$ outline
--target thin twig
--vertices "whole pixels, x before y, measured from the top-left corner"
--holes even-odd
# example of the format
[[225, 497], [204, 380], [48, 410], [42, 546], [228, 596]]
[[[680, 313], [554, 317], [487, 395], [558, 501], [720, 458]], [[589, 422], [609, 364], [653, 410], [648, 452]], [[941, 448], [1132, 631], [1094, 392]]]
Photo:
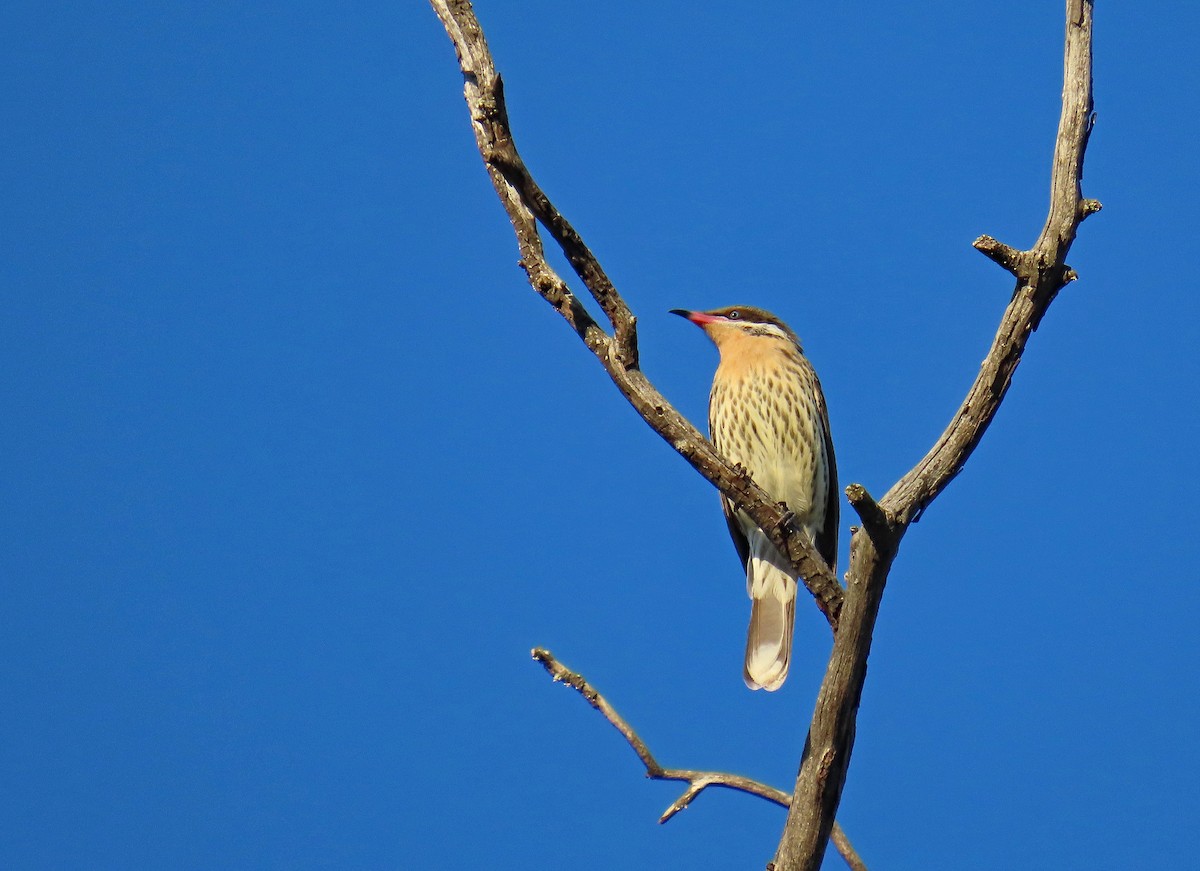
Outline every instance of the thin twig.
[[[618, 731], [637, 755], [650, 779], [687, 782], [688, 787], [661, 815], [659, 823], [665, 823], [686, 807], [705, 789], [711, 786], [727, 788], [757, 796], [785, 808], [790, 804], [790, 794], [746, 777], [729, 773], [665, 768], [659, 764], [645, 743], [631, 726], [615, 709], [582, 675], [567, 668], [545, 648], [534, 648], [531, 653], [533, 658], [541, 664], [555, 681], [563, 683], [575, 690]], [[832, 838], [839, 852], [853, 871], [866, 871], [866, 866], [853, 847], [844, 831], [835, 823]]]
[[854, 849], [839, 824], [835, 822], [832, 831], [831, 839], [839, 853], [853, 871], [868, 871], [867, 867]]

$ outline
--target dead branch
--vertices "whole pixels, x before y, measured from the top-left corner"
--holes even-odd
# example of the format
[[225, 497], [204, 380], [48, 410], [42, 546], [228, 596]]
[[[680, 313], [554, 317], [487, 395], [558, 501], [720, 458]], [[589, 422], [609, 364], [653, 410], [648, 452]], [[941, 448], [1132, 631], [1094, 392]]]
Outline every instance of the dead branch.
[[773, 863], [776, 871], [817, 871], [832, 828], [853, 747], [856, 718], [878, 609], [890, 566], [906, 529], [959, 472], [998, 411], [1028, 340], [1058, 292], [1075, 275], [1064, 262], [1080, 222], [1100, 208], [1100, 203], [1080, 196], [1083, 158], [1093, 121], [1091, 63], [1092, 0], [1067, 0], [1063, 102], [1052, 167], [1050, 208], [1046, 223], [1032, 250], [1019, 251], [983, 236], [975, 246], [1017, 276], [1017, 287], [1002, 317], [996, 337], [964, 402], [931, 451], [876, 504], [852, 484], [847, 493], [863, 520], [863, 528], [853, 534], [846, 596], [828, 667], [819, 693], [784, 832]]
[[[789, 512], [758, 486], [741, 467], [730, 464], [695, 427], [672, 406], [638, 368], [636, 320], [590, 250], [533, 179], [516, 148], [507, 116], [503, 85], [469, 0], [430, 0], [454, 45], [465, 80], [464, 91], [478, 148], [516, 235], [523, 268], [534, 290], [555, 308], [602, 364], [612, 381], [644, 420], [693, 467], [757, 523], [790, 560], [834, 630], [844, 597], [842, 587]], [[547, 263], [537, 227], [539, 223], [546, 228], [612, 326], [611, 335], [595, 321], [559, 275]]]
[[[1099, 202], [1082, 198], [1080, 190], [1084, 154], [1092, 124], [1091, 56], [1092, 0], [1067, 0], [1063, 106], [1052, 166], [1050, 210], [1036, 245], [1024, 252], [982, 235], [974, 246], [1016, 277], [1016, 286], [987, 357], [960, 408], [928, 454], [877, 502], [858, 484], [846, 491], [863, 524], [852, 535], [847, 589], [842, 588], [783, 506], [774, 503], [740, 467], [734, 467], [652, 386], [639, 369], [635, 318], [578, 234], [538, 187], [515, 148], [505, 107], [503, 88], [469, 0], [431, 0], [458, 52], [477, 145], [517, 237], [522, 266], [535, 290], [557, 310], [596, 356], [616, 386], [651, 427], [730, 500], [754, 519], [791, 561], [835, 631], [833, 650], [818, 696], [783, 835], [772, 866], [778, 871], [817, 870], [830, 837], [853, 746], [856, 719], [876, 617], [890, 567], [906, 530], [961, 470], [999, 410], [1028, 340], [1061, 288], [1078, 276], [1064, 261], [1081, 221], [1101, 208]], [[690, 786], [663, 818], [677, 812], [709, 785], [727, 786], [775, 800], [761, 784], [731, 782], [728, 775], [661, 768], [632, 731], [579, 676], [561, 670], [579, 681], [572, 684], [623, 733], [653, 778], [685, 780]], [[538, 230], [539, 223], [550, 233], [609, 322], [611, 333], [597, 323], [546, 260]]]
[[1017, 283], [992, 345], [964, 401], [929, 453], [884, 495], [881, 505], [902, 523], [915, 520], [961, 470], [993, 420], [1005, 396], [1029, 338], [1061, 288], [1078, 276], [1064, 262], [1081, 221], [1103, 208], [1098, 201], [1082, 198], [1081, 185], [1084, 155], [1093, 123], [1091, 31], [1093, 6], [1091, 0], [1067, 0], [1063, 101], [1052, 165], [1050, 207], [1046, 222], [1032, 249], [1020, 251], [985, 235], [976, 240], [973, 246], [1014, 275]]
[[[612, 725], [618, 730], [643, 764], [648, 779], [686, 781], [689, 787], [666, 810], [659, 819], [660, 824], [665, 823], [682, 810], [689, 806], [693, 799], [709, 786], [723, 787], [751, 794], [784, 807], [789, 805], [791, 796], [787, 793], [746, 777], [727, 773], [665, 768], [658, 763], [646, 745], [629, 724], [595, 688], [581, 675], [566, 668], [545, 648], [534, 648], [531, 653], [533, 658], [542, 664], [554, 681], [563, 683], [575, 690]], [[866, 871], [866, 866], [839, 825], [835, 823], [832, 837], [839, 852], [853, 871]]]

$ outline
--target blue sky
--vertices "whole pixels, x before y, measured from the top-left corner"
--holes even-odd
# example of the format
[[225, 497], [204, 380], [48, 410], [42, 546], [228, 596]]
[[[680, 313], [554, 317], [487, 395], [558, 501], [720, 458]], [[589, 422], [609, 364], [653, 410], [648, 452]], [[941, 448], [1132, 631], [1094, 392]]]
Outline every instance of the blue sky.
[[[784, 812], [751, 797], [712, 792], [665, 827], [654, 822], [679, 789], [647, 781], [619, 736], [572, 693], [551, 684], [527, 651], [544, 644], [608, 695], [667, 765], [737, 771], [789, 789], [830, 637], [815, 609], [801, 610], [791, 679], [779, 694], [750, 694], [739, 679], [747, 602], [713, 491], [635, 417], [567, 327], [524, 283], [511, 233], [474, 150], [450, 42], [425, 4], [53, 4], [8, 3], [0, 25], [1, 295], [0, 634], [0, 868], [761, 868], [778, 840]], [[1195, 12], [1102, 3], [1096, 18], [1097, 113], [1084, 187], [1106, 210], [1085, 224], [1070, 259], [1082, 278], [1063, 292], [1034, 338], [1004, 408], [966, 469], [905, 539], [883, 604], [841, 821], [872, 868], [1181, 867], [1193, 860], [1197, 787], [1197, 549], [1186, 506], [1197, 485], [1196, 112]], [[682, 411], [701, 422], [716, 352], [669, 308], [751, 303], [776, 311], [800, 333], [826, 387], [842, 477], [880, 494], [925, 452], [967, 390], [1012, 287], [1008, 276], [969, 247], [981, 232], [1025, 248], [1043, 224], [1061, 78], [1061, 4], [1024, 3], [773, 7], [769, 18], [745, 4], [482, 2], [478, 10], [504, 76], [519, 146], [540, 182], [592, 246], [640, 318], [644, 369]]]

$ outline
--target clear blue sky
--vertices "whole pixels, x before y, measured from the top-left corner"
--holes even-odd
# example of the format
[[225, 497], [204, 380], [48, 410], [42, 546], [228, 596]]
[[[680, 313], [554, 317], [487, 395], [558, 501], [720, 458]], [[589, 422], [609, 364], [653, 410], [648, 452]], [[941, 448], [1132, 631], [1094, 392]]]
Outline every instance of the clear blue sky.
[[[830, 638], [815, 609], [801, 610], [792, 678], [779, 694], [750, 694], [739, 679], [747, 602], [714, 493], [634, 416], [575, 337], [524, 282], [510, 230], [474, 150], [451, 44], [425, 3], [11, 3], [0, 17], [0, 409], [0, 773], [0, 869], [466, 869], [757, 868], [771, 856], [784, 812], [736, 793], [709, 793], [666, 827], [654, 822], [679, 789], [647, 780], [621, 738], [576, 696], [549, 681], [527, 652], [543, 644], [605, 691], [667, 765], [735, 770], [789, 789]], [[1195, 10], [1101, 2], [1097, 15], [1097, 112], [1084, 189], [1106, 208], [1084, 226], [1069, 262], [1079, 271], [1035, 336], [1004, 408], [966, 470], [906, 538], [884, 600], [841, 820], [872, 868], [1181, 868], [1195, 861], [1200, 590], [1189, 501], [1197, 490], [1197, 63]], [[504, 77], [520, 147], [541, 183], [589, 241], [640, 318], [645, 371], [684, 412], [702, 422], [716, 352], [668, 309], [752, 302], [780, 313], [802, 336], [826, 388], [843, 479], [881, 493], [926, 451], [967, 389], [1011, 290], [1011, 278], [969, 247], [980, 232], [1024, 248], [1043, 223], [1061, 76], [1061, 3], [774, 4], [768, 17], [747, 4], [480, 2], [479, 11]]]

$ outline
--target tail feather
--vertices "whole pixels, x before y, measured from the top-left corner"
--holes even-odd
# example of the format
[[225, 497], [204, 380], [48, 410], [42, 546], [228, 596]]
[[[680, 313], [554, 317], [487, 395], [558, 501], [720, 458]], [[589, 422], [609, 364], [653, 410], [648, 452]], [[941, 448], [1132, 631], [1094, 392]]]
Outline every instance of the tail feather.
[[781, 557], [759, 532], [762, 542], [751, 540], [751, 558], [747, 562], [748, 590], [752, 603], [744, 667], [744, 681], [749, 688], [774, 691], [782, 685], [788, 673], [792, 644], [797, 586], [795, 579], [779, 565]]

